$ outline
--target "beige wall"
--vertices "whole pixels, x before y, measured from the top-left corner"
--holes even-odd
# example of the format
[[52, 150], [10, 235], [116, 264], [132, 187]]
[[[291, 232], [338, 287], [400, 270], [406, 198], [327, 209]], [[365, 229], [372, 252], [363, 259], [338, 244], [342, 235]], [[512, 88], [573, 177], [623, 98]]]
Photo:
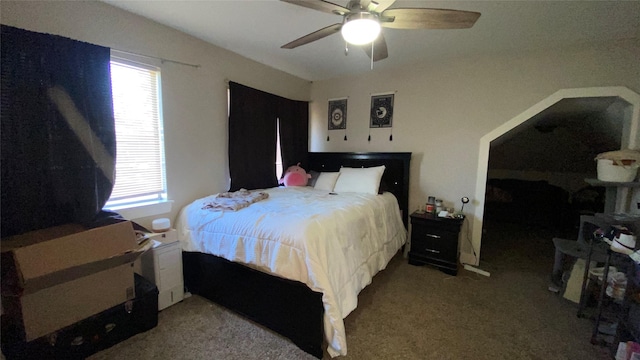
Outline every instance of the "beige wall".
[[[228, 186], [226, 96], [225, 78], [292, 99], [311, 100], [310, 151], [409, 151], [413, 153], [411, 169], [410, 210], [417, 208], [430, 194], [444, 199], [447, 207], [460, 207], [459, 197], [468, 196], [473, 200], [464, 209], [470, 216], [483, 199], [474, 199], [480, 138], [560, 89], [608, 86], [625, 86], [640, 93], [640, 41], [635, 40], [610, 44], [578, 45], [563, 50], [481, 56], [414, 66], [382, 73], [375, 70], [360, 76], [311, 83], [267, 67], [140, 17], [99, 2], [21, 2], [1, 1], [1, 23], [35, 31], [52, 33], [109, 47], [201, 65], [199, 69], [168, 63], [162, 66], [164, 120], [166, 137], [167, 177], [169, 196], [175, 203], [169, 217], [173, 220], [181, 207], [198, 197], [225, 190]], [[372, 142], [367, 142], [370, 94], [396, 91], [393, 140], [389, 142], [389, 129], [372, 129]], [[342, 140], [345, 132], [331, 131], [331, 140], [327, 143], [327, 98], [348, 97], [348, 141]], [[137, 219], [142, 224], [148, 226], [151, 219]], [[470, 253], [469, 243], [463, 243], [463, 251]]]
[[[431, 195], [444, 199], [446, 207], [454, 206], [459, 209], [461, 196], [469, 196], [473, 201], [465, 207], [465, 213], [471, 217], [469, 224], [481, 225], [473, 217], [475, 207], [482, 206], [483, 199], [475, 199], [480, 138], [561, 89], [572, 88], [612, 86], [624, 86], [636, 92], [640, 92], [640, 40], [608, 44], [583, 45], [560, 50], [486, 56], [451, 60], [443, 63], [419, 64], [399, 70], [381, 73], [374, 70], [361, 76], [314, 82], [312, 89], [310, 151], [412, 151], [410, 187], [410, 210], [414, 210]], [[367, 142], [370, 94], [395, 90], [393, 141], [389, 141], [389, 130], [371, 129], [372, 142]], [[348, 97], [348, 141], [343, 141], [344, 131], [327, 131], [327, 98]], [[469, 242], [463, 241], [462, 249], [470, 263], [473, 259]], [[463, 240], [471, 235], [471, 227], [465, 226]], [[474, 239], [475, 250], [479, 250], [480, 244]], [[331, 140], [326, 142], [327, 132]]]
[[[309, 100], [310, 82], [270, 68], [167, 27], [100, 2], [24, 1], [13, 2], [3, 0], [0, 4], [0, 23], [33, 31], [55, 34], [116, 49], [201, 65], [196, 68], [165, 62], [161, 67], [168, 196], [174, 201], [172, 213], [164, 215], [174, 220], [180, 208], [197, 198], [228, 190], [227, 145], [227, 100], [225, 78], [230, 80], [282, 96], [298, 100]], [[151, 219], [136, 219], [141, 225], [149, 227]]]

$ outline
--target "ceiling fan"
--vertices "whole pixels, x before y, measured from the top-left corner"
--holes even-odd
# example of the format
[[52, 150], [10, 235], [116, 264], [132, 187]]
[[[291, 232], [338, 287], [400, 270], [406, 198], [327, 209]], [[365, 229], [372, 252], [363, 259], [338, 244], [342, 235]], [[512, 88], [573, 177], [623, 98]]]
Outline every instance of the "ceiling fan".
[[397, 29], [462, 29], [472, 27], [481, 14], [476, 12], [457, 10], [422, 8], [402, 8], [388, 9], [396, 0], [350, 0], [346, 7], [322, 0], [280, 0], [289, 3], [324, 12], [338, 15], [343, 17], [343, 21], [326, 27], [306, 35], [284, 45], [280, 48], [292, 49], [326, 37], [340, 31], [346, 42], [355, 45], [372, 45], [362, 47], [373, 62], [387, 58], [388, 54], [385, 38], [381, 32], [381, 27]]

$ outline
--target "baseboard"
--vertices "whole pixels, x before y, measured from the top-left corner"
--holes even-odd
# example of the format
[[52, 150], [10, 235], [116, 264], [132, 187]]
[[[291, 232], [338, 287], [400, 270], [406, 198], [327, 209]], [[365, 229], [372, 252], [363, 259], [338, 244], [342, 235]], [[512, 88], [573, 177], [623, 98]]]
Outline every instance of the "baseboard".
[[464, 264], [464, 269], [470, 271], [483, 275], [489, 277], [490, 275], [490, 273], [486, 271], [479, 269], [467, 264]]

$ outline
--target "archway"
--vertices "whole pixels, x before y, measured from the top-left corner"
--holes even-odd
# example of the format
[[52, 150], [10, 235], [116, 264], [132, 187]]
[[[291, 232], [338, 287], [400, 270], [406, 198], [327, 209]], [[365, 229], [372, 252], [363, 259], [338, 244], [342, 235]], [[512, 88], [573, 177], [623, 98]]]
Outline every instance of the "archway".
[[[484, 202], [487, 179], [489, 155], [491, 142], [528, 121], [536, 115], [564, 99], [610, 97], [617, 97], [628, 104], [623, 131], [622, 148], [637, 148], [640, 144], [640, 95], [624, 87], [599, 87], [595, 88], [562, 89], [558, 91], [482, 137], [479, 144], [478, 163], [476, 182], [475, 199], [480, 203], [474, 210], [471, 245], [473, 250], [468, 248], [469, 244], [464, 244], [461, 256], [461, 263], [479, 265], [481, 255], [482, 235], [484, 212]], [[626, 195], [624, 191], [618, 194], [618, 198]], [[477, 259], [473, 254], [475, 249]]]

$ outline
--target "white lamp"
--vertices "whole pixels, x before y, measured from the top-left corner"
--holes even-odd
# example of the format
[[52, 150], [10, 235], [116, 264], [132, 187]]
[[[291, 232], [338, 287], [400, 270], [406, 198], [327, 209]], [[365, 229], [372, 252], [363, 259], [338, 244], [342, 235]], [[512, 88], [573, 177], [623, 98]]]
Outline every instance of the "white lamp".
[[379, 22], [375, 15], [365, 12], [359, 12], [347, 16], [341, 30], [342, 35], [345, 41], [354, 45], [364, 45], [373, 42], [378, 36], [381, 30], [381, 27]]

